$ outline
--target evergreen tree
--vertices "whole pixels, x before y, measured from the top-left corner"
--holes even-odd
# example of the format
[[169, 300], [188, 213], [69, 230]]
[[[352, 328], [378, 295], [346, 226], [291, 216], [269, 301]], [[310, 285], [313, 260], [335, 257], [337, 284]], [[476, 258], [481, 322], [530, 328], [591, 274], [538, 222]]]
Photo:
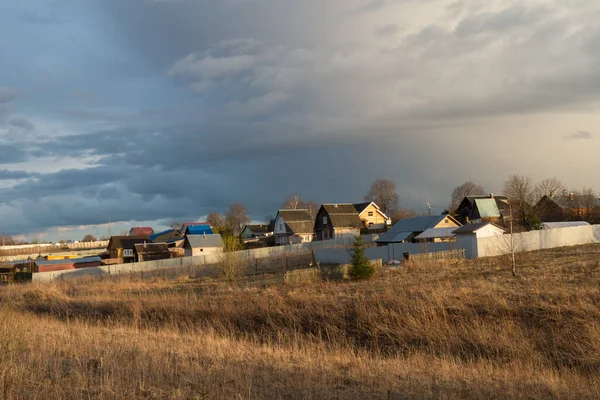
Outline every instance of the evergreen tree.
[[365, 244], [361, 236], [359, 236], [355, 239], [351, 253], [351, 265], [348, 272], [349, 276], [352, 280], [368, 280], [375, 274], [375, 268], [365, 254]]

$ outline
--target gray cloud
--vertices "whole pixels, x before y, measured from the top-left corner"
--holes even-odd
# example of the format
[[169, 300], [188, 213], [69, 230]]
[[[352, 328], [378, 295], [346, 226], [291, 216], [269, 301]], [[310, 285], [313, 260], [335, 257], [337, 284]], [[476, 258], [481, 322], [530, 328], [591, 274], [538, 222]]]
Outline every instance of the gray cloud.
[[0, 104], [5, 103], [7, 103], [15, 99], [21, 95], [21, 92], [13, 88], [0, 86]]
[[565, 137], [566, 140], [588, 140], [593, 139], [593, 134], [588, 131], [578, 131], [570, 134]]

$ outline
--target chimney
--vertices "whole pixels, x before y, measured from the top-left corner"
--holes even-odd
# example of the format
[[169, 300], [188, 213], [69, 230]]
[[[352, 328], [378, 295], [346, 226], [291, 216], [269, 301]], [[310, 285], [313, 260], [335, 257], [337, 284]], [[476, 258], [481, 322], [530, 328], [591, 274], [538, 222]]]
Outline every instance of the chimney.
[[569, 200], [573, 201], [575, 198], [574, 193], [572, 192], [570, 193], [569, 194]]
[[492, 199], [494, 199], [494, 194], [492, 193], [490, 193], [489, 197]]
[[550, 192], [550, 197], [553, 198], [554, 198], [555, 194], [555, 191], [553, 190], [551, 191]]
[[333, 205], [335, 206], [333, 207], [338, 208], [338, 204], [337, 203]]

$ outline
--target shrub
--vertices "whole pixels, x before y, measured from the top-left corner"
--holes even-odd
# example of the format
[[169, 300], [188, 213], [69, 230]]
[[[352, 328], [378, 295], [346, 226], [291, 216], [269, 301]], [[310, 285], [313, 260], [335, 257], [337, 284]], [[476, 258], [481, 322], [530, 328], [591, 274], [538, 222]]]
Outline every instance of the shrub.
[[375, 272], [375, 268], [365, 254], [365, 244], [361, 236], [359, 236], [355, 239], [351, 253], [351, 265], [348, 271], [349, 277], [353, 280], [364, 280], [371, 279]]

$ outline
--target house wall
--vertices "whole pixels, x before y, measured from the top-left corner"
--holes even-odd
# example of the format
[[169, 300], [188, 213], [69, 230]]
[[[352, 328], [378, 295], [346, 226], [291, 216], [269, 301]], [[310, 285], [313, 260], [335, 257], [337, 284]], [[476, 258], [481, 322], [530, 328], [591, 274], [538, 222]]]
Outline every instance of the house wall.
[[445, 219], [435, 226], [435, 228], [444, 228], [455, 227], [459, 227], [453, 220], [449, 218], [445, 218]]
[[333, 234], [333, 239], [348, 238], [354, 238], [360, 236], [360, 229], [356, 228], [335, 228]]
[[325, 240], [330, 240], [336, 238], [334, 237], [335, 233], [331, 221], [331, 219], [327, 211], [322, 207], [319, 211], [316, 217], [315, 222], [314, 229], [315, 235], [315, 239], [320, 241]]
[[287, 232], [285, 226], [285, 222], [281, 215], [278, 215], [275, 222], [274, 233], [274, 235], [283, 235], [287, 234]]
[[194, 257], [208, 255], [215, 255], [222, 254], [223, 252], [223, 248], [213, 247], [206, 247], [202, 248], [186, 248], [185, 251], [185, 256], [188, 257]]
[[[372, 230], [380, 230], [385, 228], [387, 221], [383, 216], [379, 210], [372, 204], [364, 210], [360, 215], [361, 220], [365, 225], [365, 226]], [[368, 213], [372, 213], [371, 217]]]

